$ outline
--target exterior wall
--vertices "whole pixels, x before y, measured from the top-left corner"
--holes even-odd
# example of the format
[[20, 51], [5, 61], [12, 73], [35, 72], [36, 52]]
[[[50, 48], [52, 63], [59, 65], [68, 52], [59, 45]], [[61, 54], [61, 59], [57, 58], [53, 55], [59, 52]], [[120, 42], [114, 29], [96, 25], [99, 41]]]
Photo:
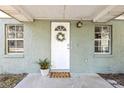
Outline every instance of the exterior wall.
[[[113, 28], [112, 33], [112, 55], [94, 55], [94, 31], [95, 23], [89, 22], [83, 22], [83, 27], [81, 28], [77, 28], [76, 26], [76, 22], [78, 21], [71, 21], [71, 30], [70, 34], [71, 38], [70, 44], [71, 43], [70, 57], [71, 56], [70, 61], [71, 59], [70, 65], [71, 63], [71, 72], [86, 73], [86, 72], [90, 73], [94, 72], [99, 73], [123, 73], [124, 71], [124, 46], [124, 42], [123, 38], [124, 34], [124, 21], [112, 21], [106, 24], [112, 25]], [[24, 55], [20, 55], [6, 56], [5, 53], [5, 29], [4, 25], [10, 23], [14, 24], [15, 23], [19, 23], [19, 22], [13, 19], [0, 19], [0, 67], [0, 73], [25, 73], [23, 72], [30, 73], [39, 72], [39, 67], [36, 62], [40, 57], [41, 59], [46, 58], [46, 57], [50, 59], [51, 52], [51, 43], [50, 36], [51, 38], [50, 25], [51, 21], [36, 21], [32, 23], [23, 23], [24, 25]]]
[[[122, 46], [124, 45], [123, 40], [124, 31], [123, 33], [124, 26], [123, 28], [124, 21], [114, 21], [106, 24], [112, 25], [113, 29], [112, 34], [112, 55], [95, 55], [94, 52], [94, 34], [95, 24], [90, 22], [85, 22], [82, 28], [76, 28], [75, 24], [77, 23], [73, 22], [72, 21], [71, 30], [71, 47], [72, 45], [71, 54], [71, 71], [74, 72], [89, 72], [109, 73], [111, 72], [116, 73], [121, 72], [122, 74], [124, 70], [123, 67], [124, 61], [123, 56], [122, 58], [124, 48]], [[96, 24], [98, 24], [97, 22]]]

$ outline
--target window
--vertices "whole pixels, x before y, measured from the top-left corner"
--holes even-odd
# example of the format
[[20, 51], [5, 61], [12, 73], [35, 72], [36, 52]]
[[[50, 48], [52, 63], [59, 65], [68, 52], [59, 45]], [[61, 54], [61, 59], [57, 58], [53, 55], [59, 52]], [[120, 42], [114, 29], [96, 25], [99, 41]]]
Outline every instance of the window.
[[95, 41], [94, 39], [95, 47], [95, 54], [111, 54], [111, 35], [112, 31], [110, 30], [112, 30], [112, 26], [108, 25], [110, 26], [96, 26], [95, 29]]
[[66, 31], [66, 28], [63, 26], [57, 26], [55, 29], [55, 31]]
[[23, 53], [24, 51], [24, 36], [23, 29], [23, 25], [19, 24], [13, 25], [14, 24], [7, 25], [9, 24], [5, 25], [6, 31], [6, 54], [11, 53]]

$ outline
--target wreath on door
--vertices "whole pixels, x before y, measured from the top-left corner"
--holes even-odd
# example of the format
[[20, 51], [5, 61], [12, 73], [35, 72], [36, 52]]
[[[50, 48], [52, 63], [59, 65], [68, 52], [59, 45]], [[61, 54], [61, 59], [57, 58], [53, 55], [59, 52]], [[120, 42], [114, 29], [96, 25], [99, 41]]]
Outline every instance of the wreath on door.
[[56, 35], [56, 38], [57, 40], [62, 42], [63, 41], [65, 40], [65, 34], [60, 32]]

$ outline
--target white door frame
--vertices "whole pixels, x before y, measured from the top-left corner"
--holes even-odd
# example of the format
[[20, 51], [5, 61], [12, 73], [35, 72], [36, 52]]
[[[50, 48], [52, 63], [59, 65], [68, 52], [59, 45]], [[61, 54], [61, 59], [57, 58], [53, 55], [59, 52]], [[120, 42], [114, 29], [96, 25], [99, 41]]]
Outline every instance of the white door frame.
[[70, 30], [71, 30], [70, 27], [70, 22], [65, 21], [67, 22], [62, 21], [58, 22], [60, 21], [52, 21], [51, 24], [51, 64], [53, 67], [52, 56], [52, 41], [53, 43], [52, 38], [52, 23], [68, 23], [69, 25], [69, 32], [67, 33], [69, 33], [68, 37], [69, 41], [68, 43], [69, 43], [68, 47], [67, 47], [69, 55], [68, 56], [69, 60], [68, 58], [69, 68], [69, 69], [55, 69], [51, 67], [52, 69], [50, 70], [58, 70], [62, 71], [60, 70], [64, 71], [62, 70], [66, 71], [70, 71]]

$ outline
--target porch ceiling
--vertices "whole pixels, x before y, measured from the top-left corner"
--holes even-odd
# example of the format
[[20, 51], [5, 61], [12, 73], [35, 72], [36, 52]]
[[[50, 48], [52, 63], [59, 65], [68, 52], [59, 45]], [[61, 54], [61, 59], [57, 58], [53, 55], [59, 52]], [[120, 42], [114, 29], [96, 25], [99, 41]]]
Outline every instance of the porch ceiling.
[[1, 10], [11, 16], [19, 20], [20, 21], [33, 21], [33, 19], [46, 19], [57, 20], [55, 19], [64, 20], [92, 20], [94, 22], [105, 22], [110, 20], [124, 13], [124, 6], [112, 5], [24, 5], [18, 6], [20, 5], [12, 6], [14, 5], [10, 6], [9, 5], [7, 6], [0, 6], [0, 10]]

